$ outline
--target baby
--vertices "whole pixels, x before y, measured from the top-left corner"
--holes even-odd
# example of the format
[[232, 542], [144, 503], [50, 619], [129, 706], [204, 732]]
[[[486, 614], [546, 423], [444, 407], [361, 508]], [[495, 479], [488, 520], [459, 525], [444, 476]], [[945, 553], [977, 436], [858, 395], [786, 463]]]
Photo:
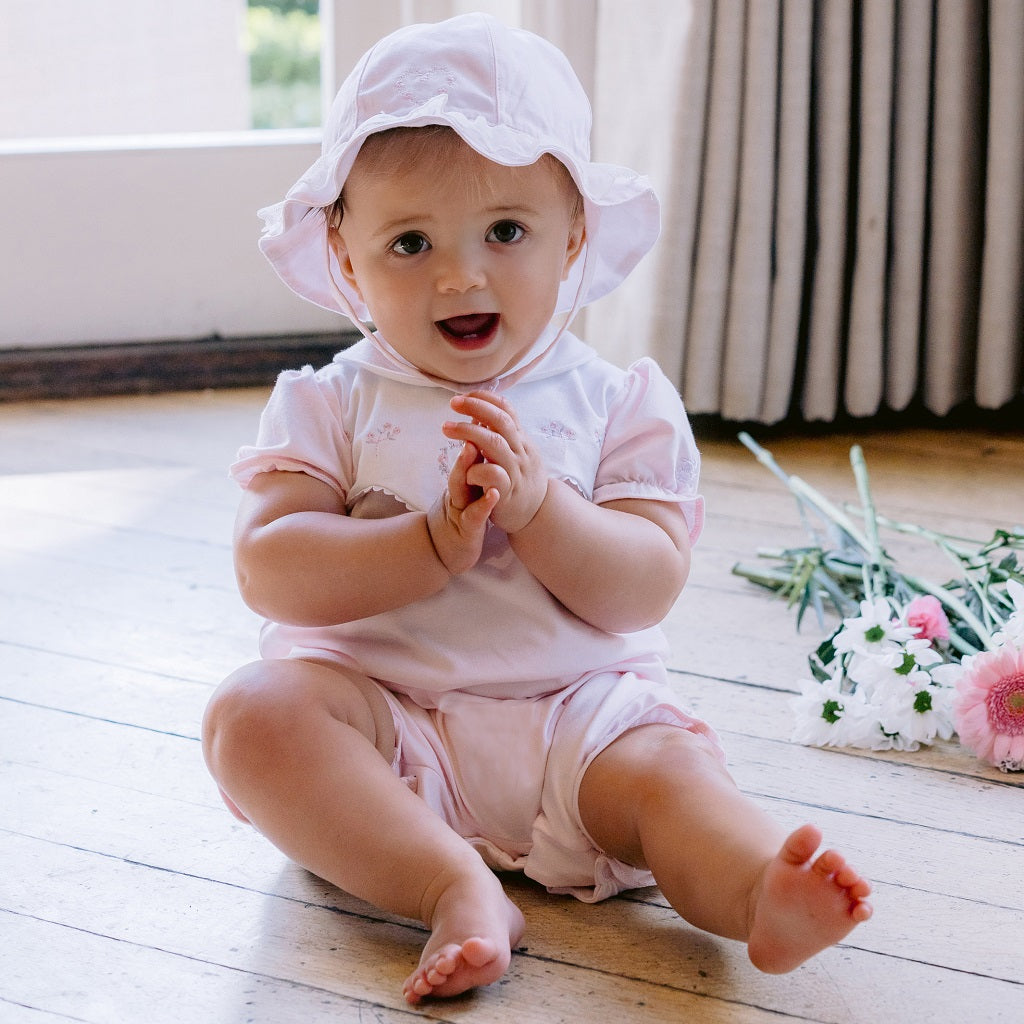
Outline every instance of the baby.
[[229, 676], [211, 699], [202, 730], [206, 760], [232, 811], [308, 870], [382, 909], [423, 921], [432, 931], [417, 968], [403, 985], [407, 1001], [453, 995], [502, 977], [525, 924], [492, 869], [522, 871], [551, 891], [593, 901], [654, 882], [688, 923], [746, 944], [751, 962], [766, 972], [789, 971], [870, 917], [869, 884], [834, 851], [817, 854], [822, 834], [811, 824], [787, 834], [734, 786], [714, 731], [682, 708], [667, 681], [661, 622], [685, 583], [703, 518], [698, 455], [677, 391], [647, 358], [622, 371], [601, 359], [566, 329], [578, 310], [616, 287], [654, 243], [658, 230], [658, 204], [645, 178], [589, 159], [590, 105], [562, 53], [541, 39], [478, 14], [399, 30], [372, 48], [342, 86], [325, 129], [322, 155], [266, 218], [262, 248], [283, 280], [301, 296], [350, 317], [366, 336], [326, 367], [282, 373], [263, 416], [256, 446], [243, 448], [231, 472], [244, 489], [235, 532], [236, 570], [243, 598], [265, 618], [260, 660]]

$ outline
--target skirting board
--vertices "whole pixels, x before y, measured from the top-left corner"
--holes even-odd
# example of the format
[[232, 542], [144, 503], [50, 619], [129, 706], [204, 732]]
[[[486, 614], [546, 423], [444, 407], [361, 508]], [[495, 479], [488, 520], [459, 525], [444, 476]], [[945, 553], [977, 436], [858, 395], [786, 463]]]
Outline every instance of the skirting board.
[[[271, 336], [230, 339], [215, 337], [199, 340], [107, 344], [44, 348], [0, 349], [0, 402], [91, 397], [239, 387], [270, 387], [281, 370], [310, 365], [317, 367], [329, 363], [336, 353], [362, 337], [356, 330], [326, 334]], [[759, 440], [790, 432], [831, 433], [842, 430], [891, 429], [902, 426], [985, 429], [1018, 434], [1024, 429], [1024, 394], [998, 410], [982, 410], [968, 400], [941, 417], [929, 412], [917, 401], [902, 411], [883, 409], [871, 417], [858, 419], [841, 412], [834, 421], [804, 421], [796, 408], [779, 424], [739, 424], [721, 419], [718, 414], [691, 415], [691, 421], [701, 437], [733, 436], [738, 428], [756, 429]]]
[[0, 349], [0, 401], [64, 398], [271, 385], [280, 371], [308, 364], [319, 366], [329, 363], [335, 353], [361, 337], [357, 332], [341, 332], [332, 334], [226, 339], [215, 337], [200, 340], [90, 345], [53, 348]]

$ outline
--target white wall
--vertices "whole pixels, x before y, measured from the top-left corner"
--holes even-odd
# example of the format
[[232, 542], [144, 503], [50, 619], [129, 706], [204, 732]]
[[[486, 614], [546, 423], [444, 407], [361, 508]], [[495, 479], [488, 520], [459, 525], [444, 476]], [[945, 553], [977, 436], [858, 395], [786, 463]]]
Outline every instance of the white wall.
[[243, 46], [246, 0], [3, 0], [0, 9], [0, 138], [13, 138], [195, 131], [231, 131], [248, 129], [250, 122], [248, 57]]
[[246, 0], [0, 0], [0, 192], [4, 219], [0, 239], [0, 348], [149, 340], [333, 330], [343, 321], [298, 299], [280, 284], [255, 247], [260, 227], [255, 210], [277, 200], [319, 152], [318, 133], [250, 133], [248, 60], [242, 44]]
[[279, 133], [247, 133], [234, 137], [202, 136], [185, 139], [126, 140], [132, 148], [88, 148], [0, 153], [0, 195], [4, 196], [3, 271], [0, 275], [0, 347], [11, 347], [204, 337], [216, 333], [238, 336], [333, 330], [343, 325], [341, 319], [298, 299], [280, 283], [256, 247], [260, 226], [255, 210], [277, 200], [319, 152], [318, 132], [304, 132], [283, 145]]

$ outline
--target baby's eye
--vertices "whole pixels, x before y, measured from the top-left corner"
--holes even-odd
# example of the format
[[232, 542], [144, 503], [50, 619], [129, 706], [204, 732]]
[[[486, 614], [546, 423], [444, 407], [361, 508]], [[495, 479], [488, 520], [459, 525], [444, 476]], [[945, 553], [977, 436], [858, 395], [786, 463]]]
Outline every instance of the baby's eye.
[[415, 255], [423, 252], [430, 248], [429, 244], [423, 236], [414, 232], [409, 232], [399, 237], [392, 245], [392, 251], [401, 255]]
[[487, 240], [505, 244], [515, 242], [522, 238], [525, 233], [524, 229], [517, 223], [510, 221], [501, 221], [494, 225], [488, 233]]

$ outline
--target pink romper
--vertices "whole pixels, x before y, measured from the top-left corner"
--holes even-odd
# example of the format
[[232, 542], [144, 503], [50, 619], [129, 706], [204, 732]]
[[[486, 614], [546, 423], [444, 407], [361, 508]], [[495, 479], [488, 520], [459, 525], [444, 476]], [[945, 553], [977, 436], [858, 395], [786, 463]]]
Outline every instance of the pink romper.
[[[433, 597], [390, 612], [335, 626], [309, 628], [266, 622], [259, 647], [264, 658], [315, 657], [378, 682], [393, 711], [396, 731], [395, 771], [497, 870], [521, 870], [550, 890], [592, 901], [653, 882], [650, 874], [606, 857], [587, 836], [577, 810], [578, 787], [590, 762], [618, 736], [641, 723], [671, 723], [715, 738], [708, 726], [683, 711], [666, 680], [664, 635], [657, 627], [623, 635], [597, 630], [566, 610], [520, 563], [501, 530], [491, 526], [480, 563]], [[261, 419], [257, 444], [242, 448], [230, 472], [244, 488], [257, 473], [273, 470], [305, 472], [337, 490], [352, 517], [376, 518], [429, 508], [443, 489], [458, 446], [440, 432], [454, 391], [392, 358], [385, 349], [364, 338], [319, 371], [308, 368], [282, 373]], [[702, 529], [703, 503], [697, 492], [699, 457], [678, 393], [649, 358], [621, 371], [567, 332], [523, 373], [495, 382], [541, 451], [550, 472], [596, 503], [629, 497], [674, 502], [683, 508], [694, 542]]]

